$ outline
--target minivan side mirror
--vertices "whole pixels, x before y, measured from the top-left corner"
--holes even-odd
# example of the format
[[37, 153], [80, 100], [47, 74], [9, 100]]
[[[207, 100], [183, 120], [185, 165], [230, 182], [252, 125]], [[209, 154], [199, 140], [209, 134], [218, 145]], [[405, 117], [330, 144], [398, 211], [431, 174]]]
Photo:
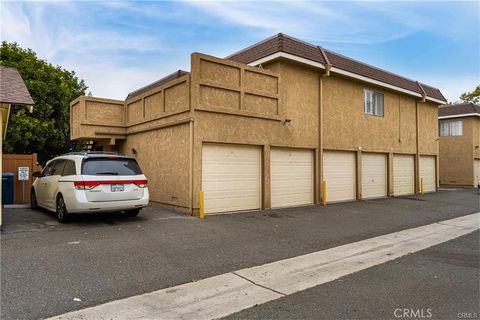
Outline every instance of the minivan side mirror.
[[39, 177], [37, 178], [42, 177], [45, 176], [41, 173], [43, 172], [38, 171], [34, 172], [32, 174], [33, 177]]

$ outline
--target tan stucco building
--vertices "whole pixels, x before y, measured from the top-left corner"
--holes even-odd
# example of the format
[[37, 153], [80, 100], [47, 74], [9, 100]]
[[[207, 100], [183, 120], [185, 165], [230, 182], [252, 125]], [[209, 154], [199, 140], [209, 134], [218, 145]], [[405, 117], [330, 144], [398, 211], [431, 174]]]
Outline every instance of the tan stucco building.
[[472, 103], [464, 103], [462, 104], [450, 105], [439, 108], [439, 125], [440, 147], [439, 157], [440, 167], [440, 184], [445, 185], [472, 186], [477, 186], [480, 182], [480, 106]]
[[438, 89], [359, 62], [327, 50], [284, 35], [279, 34], [223, 59], [197, 53], [191, 54], [191, 72], [179, 71], [129, 94], [125, 101], [80, 97], [71, 103], [71, 138], [75, 140], [95, 140], [106, 150], [117, 150], [136, 157], [149, 180], [151, 200], [197, 215], [200, 203], [200, 193], [204, 192], [206, 213], [256, 209], [264, 209], [320, 203], [325, 190], [327, 202], [413, 194], [420, 191], [422, 183], [425, 191], [436, 191], [438, 184], [438, 106], [445, 103], [445, 99]]

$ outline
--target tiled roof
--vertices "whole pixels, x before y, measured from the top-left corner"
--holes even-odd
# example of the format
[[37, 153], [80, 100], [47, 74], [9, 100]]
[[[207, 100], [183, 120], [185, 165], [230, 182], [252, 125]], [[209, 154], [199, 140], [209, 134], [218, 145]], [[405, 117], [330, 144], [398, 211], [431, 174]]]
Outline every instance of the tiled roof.
[[134, 91], [130, 92], [126, 98], [126, 100], [130, 99], [141, 94], [154, 88], [160, 86], [185, 75], [189, 74], [189, 72], [183, 70], [179, 70], [162, 78], [152, 83]]
[[445, 98], [442, 94], [439, 89], [420, 83], [421, 88], [417, 82], [384, 70], [344, 56], [329, 50], [324, 49], [286, 35], [280, 33], [275, 36], [262, 41], [225, 58], [247, 64], [268, 56], [278, 52], [283, 52], [323, 64], [327, 63], [322, 53], [324, 51], [329, 64], [336, 68], [401, 88], [421, 94], [423, 94], [422, 87], [428, 97], [434, 98], [446, 102]]
[[16, 105], [33, 105], [34, 103], [24, 82], [22, 78], [17, 69], [10, 67], [0, 66], [0, 102], [5, 103]]
[[461, 104], [449, 105], [441, 107], [438, 110], [439, 117], [450, 116], [469, 114], [476, 114], [480, 115], [480, 105], [477, 105], [473, 103], [463, 103]]

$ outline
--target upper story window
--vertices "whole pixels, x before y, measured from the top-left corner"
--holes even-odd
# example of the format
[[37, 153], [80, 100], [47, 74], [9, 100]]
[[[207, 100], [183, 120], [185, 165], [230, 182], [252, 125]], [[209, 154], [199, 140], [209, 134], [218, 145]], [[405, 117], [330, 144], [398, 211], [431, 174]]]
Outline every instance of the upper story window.
[[458, 120], [456, 121], [440, 121], [439, 126], [439, 135], [442, 136], [462, 136], [463, 134], [463, 122], [462, 120]]
[[384, 116], [384, 94], [369, 90], [365, 90], [364, 109], [365, 114], [367, 114], [379, 116]]

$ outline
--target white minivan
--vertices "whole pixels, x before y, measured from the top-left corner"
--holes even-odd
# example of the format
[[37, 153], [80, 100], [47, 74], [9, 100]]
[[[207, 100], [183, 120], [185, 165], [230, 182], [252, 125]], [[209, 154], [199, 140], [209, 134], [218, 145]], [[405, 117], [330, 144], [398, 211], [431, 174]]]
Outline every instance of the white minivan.
[[32, 185], [31, 192], [31, 208], [41, 207], [56, 212], [57, 217], [60, 222], [67, 222], [73, 213], [123, 211], [129, 216], [137, 216], [141, 208], [148, 206], [149, 200], [149, 192], [147, 186], [147, 180], [135, 159], [121, 154], [100, 152], [73, 152], [51, 159], [41, 172], [34, 172], [33, 176], [37, 178]]

